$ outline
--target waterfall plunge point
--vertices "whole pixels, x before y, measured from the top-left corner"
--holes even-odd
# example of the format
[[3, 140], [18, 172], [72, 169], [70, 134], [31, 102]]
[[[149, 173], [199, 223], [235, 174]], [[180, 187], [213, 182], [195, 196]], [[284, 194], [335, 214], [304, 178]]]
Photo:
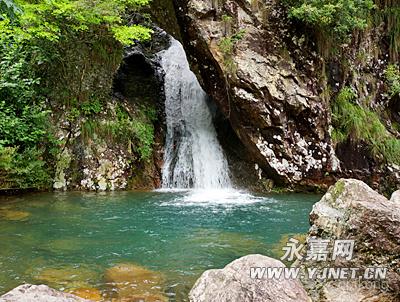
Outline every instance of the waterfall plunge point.
[[202, 89], [195, 75], [190, 69], [183, 47], [177, 40], [171, 38], [171, 47], [159, 53], [161, 64], [165, 72], [165, 105], [167, 129], [164, 159], [164, 165], [162, 169], [162, 184], [163, 188], [185, 189], [189, 188], [204, 189], [214, 189], [231, 188], [231, 181], [229, 175], [227, 162], [217, 138], [216, 132], [212, 122], [212, 117], [207, 104], [208, 95]]

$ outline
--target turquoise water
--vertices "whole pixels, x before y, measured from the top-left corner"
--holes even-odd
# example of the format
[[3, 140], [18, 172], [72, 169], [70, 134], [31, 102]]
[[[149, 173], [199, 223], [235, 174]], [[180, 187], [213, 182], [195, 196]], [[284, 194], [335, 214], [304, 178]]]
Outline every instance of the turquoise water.
[[65, 291], [80, 287], [98, 288], [103, 296], [111, 297], [118, 292], [105, 277], [107, 270], [118, 264], [144, 266], [158, 276], [160, 281], [154, 288], [157, 293], [161, 293], [171, 301], [186, 301], [189, 289], [204, 270], [223, 267], [233, 260], [248, 254], [257, 253], [278, 257], [283, 242], [290, 236], [307, 232], [309, 228], [309, 214], [314, 203], [321, 198], [316, 195], [288, 194], [254, 195], [227, 190], [211, 191], [153, 191], [131, 192], [89, 193], [72, 192], [31, 194], [20, 197], [9, 197], [0, 199], [0, 265], [0, 290], [1, 294], [22, 283], [46, 284]]

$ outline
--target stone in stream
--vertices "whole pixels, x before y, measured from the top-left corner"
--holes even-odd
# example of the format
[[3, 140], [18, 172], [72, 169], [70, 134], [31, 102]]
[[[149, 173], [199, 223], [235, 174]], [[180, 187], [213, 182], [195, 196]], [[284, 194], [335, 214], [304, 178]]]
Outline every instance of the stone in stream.
[[100, 301], [104, 300], [104, 298], [101, 291], [95, 288], [89, 287], [82, 287], [72, 290], [70, 293], [82, 298], [85, 299], [96, 301]]
[[75, 264], [61, 263], [49, 266], [46, 266], [39, 258], [34, 260], [35, 266], [32, 268], [27, 270], [26, 274], [33, 277], [36, 283], [49, 285], [51, 287], [64, 290], [69, 291], [79, 288], [87, 287], [91, 287], [91, 282], [97, 283], [101, 278], [101, 274], [102, 268], [98, 266], [81, 264], [78, 266]]
[[162, 285], [164, 278], [162, 274], [158, 272], [149, 270], [143, 267], [131, 264], [117, 264], [116, 266], [109, 268], [104, 277], [104, 282], [117, 293], [117, 302], [125, 302], [139, 300], [137, 301], [156, 302], [165, 302], [169, 300], [163, 295]]
[[0, 211], [0, 218], [9, 220], [18, 221], [25, 221], [29, 219], [30, 214], [26, 212], [17, 211], [13, 210], [6, 210], [4, 211]]
[[[341, 280], [337, 278], [328, 280], [315, 278], [302, 280], [306, 290], [315, 301], [335, 301], [339, 302], [348, 301], [399, 301], [400, 283], [400, 203], [393, 202], [373, 190], [367, 185], [361, 181], [353, 179], [340, 179], [335, 185], [331, 186], [321, 200], [314, 205], [310, 217], [311, 228], [308, 233], [306, 245], [303, 249], [303, 259], [297, 261], [294, 265], [302, 268], [303, 272], [310, 268], [318, 268], [318, 274], [325, 268], [358, 268], [355, 278], [351, 278], [350, 274]], [[311, 239], [324, 238], [332, 239], [329, 246], [329, 255], [326, 261], [305, 260], [307, 255], [306, 250], [310, 251]], [[344, 254], [332, 260], [334, 248], [333, 239], [354, 240], [354, 249], [351, 258]], [[378, 267], [381, 272], [387, 269], [386, 278], [380, 279], [376, 272]], [[370, 277], [368, 272], [375, 273], [374, 278], [369, 280], [364, 277]]]
[[310, 301], [300, 282], [296, 279], [285, 279], [282, 274], [281, 279], [270, 279], [264, 278], [260, 279], [250, 278], [250, 267], [286, 267], [281, 261], [262, 255], [257, 254], [255, 255], [248, 255], [235, 260], [222, 269], [214, 269], [205, 271], [195, 284], [189, 294], [189, 298], [191, 302], [230, 301], [235, 302], [266, 301]]
[[51, 288], [45, 285], [37, 285], [25, 284], [17, 287], [5, 294], [0, 297], [0, 302], [28, 302], [32, 301], [51, 302], [88, 302], [93, 301], [78, 297], [72, 294], [61, 292]]

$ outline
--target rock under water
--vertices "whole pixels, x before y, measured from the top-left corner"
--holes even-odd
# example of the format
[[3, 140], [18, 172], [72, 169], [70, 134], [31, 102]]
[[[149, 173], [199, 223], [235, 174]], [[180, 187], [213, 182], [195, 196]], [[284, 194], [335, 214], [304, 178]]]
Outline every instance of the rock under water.
[[162, 288], [164, 278], [162, 274], [154, 271], [149, 270], [144, 267], [130, 264], [117, 264], [116, 266], [109, 268], [104, 277], [104, 281], [112, 290], [116, 292], [116, 298], [118, 302], [140, 300], [152, 302], [165, 302], [169, 300], [164, 295]]

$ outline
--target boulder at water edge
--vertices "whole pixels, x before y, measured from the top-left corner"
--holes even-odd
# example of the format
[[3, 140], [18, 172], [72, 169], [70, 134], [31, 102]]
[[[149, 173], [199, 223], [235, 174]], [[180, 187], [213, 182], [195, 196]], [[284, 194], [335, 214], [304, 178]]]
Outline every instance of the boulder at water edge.
[[257, 279], [250, 278], [250, 267], [286, 267], [282, 262], [269, 257], [257, 254], [258, 255], [247, 255], [232, 262], [222, 269], [214, 269], [205, 271], [195, 284], [189, 294], [189, 298], [191, 302], [207, 302], [214, 301], [225, 302], [276, 301], [310, 301], [300, 282], [296, 279], [284, 279], [283, 276], [279, 279], [269, 279], [265, 278]]
[[68, 293], [60, 292], [45, 285], [37, 285], [25, 284], [17, 287], [5, 294], [0, 297], [0, 302], [31, 302], [35, 301], [48, 302], [89, 302], [93, 300], [82, 299], [76, 296]]
[[[321, 238], [331, 239], [331, 245], [335, 239], [348, 240], [354, 240], [354, 246], [352, 258], [338, 257], [334, 261], [332, 256], [333, 250], [330, 245], [331, 253], [326, 261], [316, 261], [312, 259], [305, 261], [306, 257], [294, 264], [303, 268], [303, 273], [308, 268], [334, 268], [343, 267], [359, 269], [355, 278], [333, 278], [329, 279], [307, 278], [302, 280], [306, 290], [315, 301], [336, 301], [340, 302], [347, 301], [351, 302], [362, 301], [399, 301], [400, 283], [400, 204], [389, 200], [376, 192], [363, 182], [355, 179], [340, 179], [335, 185], [331, 186], [321, 200], [314, 205], [310, 217], [311, 227], [307, 235], [307, 243], [303, 251], [311, 250], [310, 239]], [[382, 279], [376, 275], [371, 279], [366, 279], [364, 274], [367, 268], [371, 273], [378, 268], [387, 269], [386, 278]], [[308, 256], [304, 252], [302, 256]]]
[[391, 197], [390, 201], [394, 202], [398, 204], [400, 207], [400, 190], [398, 190], [394, 192], [393, 193], [391, 196]]

